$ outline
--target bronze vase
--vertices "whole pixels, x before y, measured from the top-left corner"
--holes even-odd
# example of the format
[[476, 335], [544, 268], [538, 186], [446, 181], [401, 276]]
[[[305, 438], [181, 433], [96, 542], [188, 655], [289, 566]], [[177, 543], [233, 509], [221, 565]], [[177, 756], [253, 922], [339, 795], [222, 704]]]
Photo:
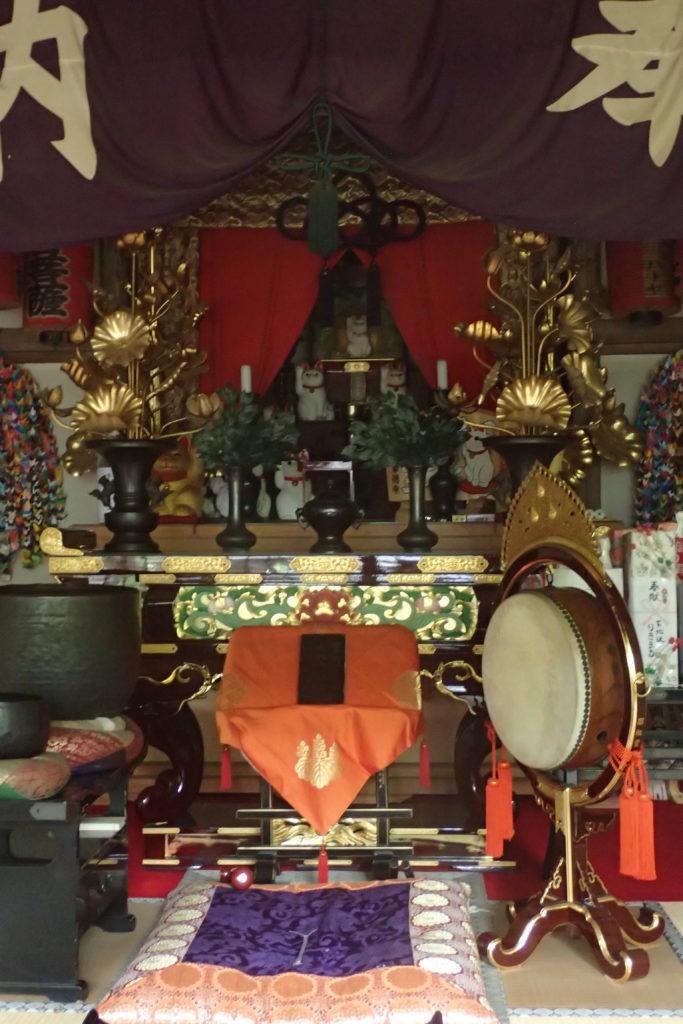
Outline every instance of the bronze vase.
[[486, 447], [494, 450], [503, 458], [509, 470], [511, 481], [511, 496], [516, 492], [537, 461], [547, 468], [552, 462], [556, 455], [568, 445], [572, 435], [568, 433], [541, 435], [503, 435], [487, 437], [483, 442]]
[[227, 526], [216, 536], [216, 541], [222, 549], [238, 553], [247, 553], [256, 541], [256, 537], [246, 526], [244, 520], [243, 489], [243, 468], [239, 466], [230, 466], [223, 471], [227, 482], [229, 504], [228, 509]]
[[113, 474], [113, 508], [103, 516], [106, 525], [114, 536], [104, 545], [104, 551], [112, 553], [154, 553], [160, 550], [150, 535], [157, 525], [158, 517], [151, 507], [149, 487], [152, 469], [158, 458], [176, 443], [171, 439], [157, 438], [113, 438], [87, 441], [88, 446], [97, 452], [111, 467]]
[[425, 519], [425, 488], [426, 466], [408, 466], [407, 470], [409, 478], [409, 519], [408, 526], [397, 535], [397, 543], [408, 552], [427, 552], [438, 542], [438, 535], [427, 527]]

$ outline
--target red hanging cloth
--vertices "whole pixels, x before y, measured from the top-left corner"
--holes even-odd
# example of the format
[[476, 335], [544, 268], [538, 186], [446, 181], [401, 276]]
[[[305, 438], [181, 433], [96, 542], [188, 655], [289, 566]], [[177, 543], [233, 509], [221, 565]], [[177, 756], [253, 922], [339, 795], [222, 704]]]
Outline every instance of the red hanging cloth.
[[296, 341], [316, 301], [321, 260], [309, 251], [306, 245], [286, 239], [275, 229], [222, 228], [202, 230], [201, 237], [199, 289], [201, 300], [209, 306], [208, 311], [200, 323], [200, 347], [208, 353], [208, 372], [201, 377], [202, 390], [209, 392], [228, 383], [240, 387], [240, 365], [251, 365], [253, 391], [262, 395], [274, 378]]

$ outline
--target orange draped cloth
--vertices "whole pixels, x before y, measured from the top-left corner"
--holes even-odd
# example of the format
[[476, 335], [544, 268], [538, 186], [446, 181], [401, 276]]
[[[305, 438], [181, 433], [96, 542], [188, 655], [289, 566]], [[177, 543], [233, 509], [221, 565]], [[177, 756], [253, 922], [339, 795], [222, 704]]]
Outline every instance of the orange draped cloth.
[[[413, 632], [402, 626], [351, 626], [333, 624], [321, 626], [241, 626], [230, 639], [216, 706], [216, 720], [221, 743], [239, 748], [251, 764], [321, 836], [340, 819], [369, 777], [392, 762], [423, 733], [417, 645]], [[297, 704], [301, 636], [305, 634], [344, 634], [346, 643], [344, 704]]]

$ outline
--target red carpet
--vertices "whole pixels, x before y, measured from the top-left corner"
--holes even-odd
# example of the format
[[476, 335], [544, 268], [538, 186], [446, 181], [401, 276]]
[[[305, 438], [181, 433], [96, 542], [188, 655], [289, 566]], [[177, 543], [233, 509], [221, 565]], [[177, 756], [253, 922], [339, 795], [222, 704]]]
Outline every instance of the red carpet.
[[[683, 846], [683, 806], [666, 801], [654, 801], [656, 881], [641, 882], [619, 873], [619, 833], [618, 820], [608, 832], [595, 835], [588, 841], [588, 854], [595, 870], [611, 894], [624, 901], [683, 901], [683, 869], [681, 861]], [[544, 884], [541, 874], [549, 833], [548, 819], [530, 796], [519, 799], [515, 817], [515, 836], [505, 847], [505, 857], [518, 862], [515, 870], [484, 875], [488, 897], [494, 899], [509, 900], [522, 898], [532, 895]]]

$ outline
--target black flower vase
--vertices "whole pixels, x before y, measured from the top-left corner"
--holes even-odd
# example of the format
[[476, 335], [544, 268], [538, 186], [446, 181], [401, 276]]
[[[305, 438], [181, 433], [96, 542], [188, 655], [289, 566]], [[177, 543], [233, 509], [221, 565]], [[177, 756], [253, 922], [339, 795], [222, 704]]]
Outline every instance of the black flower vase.
[[504, 460], [509, 470], [511, 483], [511, 498], [515, 494], [537, 461], [548, 468], [557, 454], [569, 445], [573, 435], [566, 433], [540, 435], [501, 435], [488, 437], [483, 442], [485, 446], [497, 452]]
[[432, 505], [432, 520], [451, 522], [454, 513], [457, 490], [457, 481], [451, 472], [449, 463], [443, 463], [432, 476], [429, 483]]
[[425, 520], [425, 488], [426, 466], [408, 466], [407, 470], [409, 479], [409, 519], [408, 526], [398, 534], [397, 541], [404, 550], [411, 552], [423, 552], [428, 551], [438, 542], [438, 536], [427, 527]]
[[230, 466], [223, 472], [227, 483], [229, 504], [226, 528], [219, 533], [216, 538], [217, 543], [222, 549], [238, 553], [246, 553], [256, 543], [256, 537], [246, 526], [244, 521], [243, 498], [243, 468], [238, 466]]
[[176, 443], [172, 439], [156, 438], [112, 438], [86, 442], [111, 466], [113, 477], [113, 508], [104, 515], [104, 522], [114, 536], [104, 546], [105, 551], [111, 553], [154, 553], [160, 550], [150, 535], [158, 523], [158, 515], [151, 509], [149, 485], [153, 466], [159, 457]]

